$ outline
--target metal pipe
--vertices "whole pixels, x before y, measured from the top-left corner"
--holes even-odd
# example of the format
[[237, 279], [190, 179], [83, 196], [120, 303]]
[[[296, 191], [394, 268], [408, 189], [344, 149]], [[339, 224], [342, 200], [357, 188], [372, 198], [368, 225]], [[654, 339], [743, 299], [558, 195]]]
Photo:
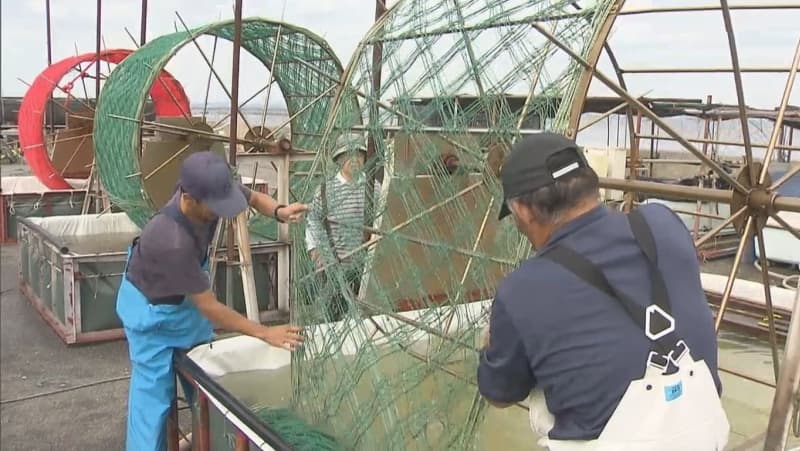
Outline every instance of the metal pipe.
[[[782, 226], [784, 227], [784, 229], [792, 234], [800, 241], [800, 229], [796, 229], [787, 222], [777, 214], [773, 213], [771, 217]], [[800, 198], [794, 198], [799, 200]]]
[[230, 117], [233, 118], [230, 125], [229, 158], [230, 164], [235, 167], [236, 161], [236, 141], [238, 129], [238, 107], [240, 58], [241, 49], [242, 7], [242, 0], [235, 0], [234, 11], [234, 28], [233, 45], [232, 68], [231, 90], [230, 97], [231, 102], [230, 109]]
[[95, 73], [96, 77], [95, 82], [95, 104], [96, 104], [100, 94], [100, 62], [99, 57], [101, 50], [101, 8], [102, 0], [97, 0], [96, 7], [96, 44], [95, 67]]
[[51, 27], [51, 17], [50, 0], [46, 0], [45, 4], [46, 14], [46, 23], [47, 45], [47, 60], [48, 66], [52, 64], [52, 40]]
[[739, 115], [741, 123], [741, 127], [744, 143], [747, 166], [751, 187], [756, 184], [757, 177], [753, 160], [751, 141], [746, 103], [743, 90], [743, 86], [740, 69], [738, 53], [730, 12], [727, 0], [720, 0], [722, 15], [724, 20], [726, 32], [728, 40], [738, 103]]
[[198, 426], [198, 436], [193, 439], [197, 441], [197, 447], [193, 449], [201, 451], [208, 451], [211, 449], [210, 434], [210, 421], [209, 400], [207, 395], [201, 390], [197, 390], [198, 394], [198, 398], [200, 422]]
[[[472, 127], [464, 129], [455, 129], [436, 126], [425, 126], [421, 127], [414, 127], [412, 133], [422, 133], [427, 132], [445, 134], [482, 134], [495, 133], [499, 131], [483, 127]], [[380, 129], [384, 131], [391, 132], [408, 131], [407, 126], [397, 125], [379, 125]], [[514, 132], [523, 135], [531, 135], [541, 133], [540, 129], [519, 129]], [[374, 127], [356, 124], [349, 127], [350, 129], [363, 131], [374, 129]]]
[[[232, 167], [236, 167], [236, 162], [239, 112], [238, 110], [239, 76], [240, 62], [242, 17], [242, 0], [235, 0], [234, 7], [234, 30], [233, 43], [232, 74], [230, 98], [230, 115], [231, 119], [229, 127], [229, 162]], [[235, 260], [235, 256], [234, 247], [235, 243], [234, 220], [228, 221], [226, 235], [227, 240], [226, 283], [226, 301], [232, 304], [233, 288], [233, 266], [229, 263]], [[212, 73], [216, 74], [213, 68], [209, 62], [209, 67]], [[193, 39], [195, 45], [199, 48], [199, 44]], [[252, 130], [248, 123], [248, 129]]]
[[[777, 451], [784, 450], [787, 442], [792, 416], [792, 407], [797, 396], [800, 379], [800, 315], [794, 313], [791, 318], [785, 346], [784, 361], [775, 392], [767, 430], [767, 434], [764, 446], [764, 451]], [[800, 288], [797, 289], [795, 299], [793, 312], [800, 312]]]
[[[780, 106], [774, 124], [773, 132], [772, 132], [767, 150], [763, 160], [763, 165], [757, 181], [759, 186], [765, 183], [769, 167], [776, 145], [781, 134], [785, 112], [788, 105], [789, 99], [800, 61], [800, 39], [798, 42], [792, 64], [791, 71], [788, 76]], [[753, 167], [752, 163], [750, 166]]]
[[685, 198], [691, 200], [697, 200], [726, 203], [731, 203], [731, 191], [711, 188], [701, 188], [693, 186], [675, 185], [663, 183], [639, 180], [635, 181], [622, 179], [600, 177], [600, 188], [611, 189], [622, 191], [633, 191], [650, 194]]
[[180, 432], [178, 418], [177, 395], [177, 384], [174, 384], [170, 391], [171, 400], [169, 412], [167, 420], [166, 431], [167, 429], [167, 451], [179, 451], [179, 436]]
[[[372, 224], [375, 218], [374, 205], [374, 187], [376, 182], [382, 182], [384, 175], [383, 166], [377, 167], [373, 167], [370, 163], [369, 173], [370, 175], [369, 180], [365, 187], [366, 195], [366, 224]], [[383, 43], [379, 41], [373, 46], [372, 65], [372, 91], [378, 98], [380, 96], [382, 69]], [[375, 161], [376, 151], [376, 140], [373, 131], [369, 131], [367, 138], [367, 147], [366, 162], [371, 162]], [[374, 22], [378, 23], [387, 11], [387, 8], [384, 0], [375, 0], [375, 7]], [[378, 105], [372, 105], [369, 112], [370, 124], [379, 123]], [[363, 238], [365, 242], [370, 237], [365, 233]]]
[[748, 216], [746, 222], [734, 259], [726, 285], [720, 302], [720, 306], [715, 319], [715, 330], [718, 334], [728, 303], [730, 299], [733, 287], [740, 268], [745, 249], [748, 243], [753, 238], [753, 230], [755, 223], [753, 216]]
[[[618, 12], [617, 15], [620, 16], [644, 14], [682, 12], [718, 11], [722, 8], [719, 6], [690, 6], [688, 7], [674, 7], [633, 9]], [[786, 9], [800, 9], [800, 6], [796, 3], [790, 4], [768, 4], [762, 5], [758, 4], [748, 5], [735, 5], [729, 6], [729, 10], [763, 10]]]
[[[702, 200], [730, 204], [732, 191], [728, 190], [677, 185], [672, 185], [663, 183], [638, 180], [634, 181], [600, 177], [600, 187], [622, 191], [635, 191], [649, 194], [681, 197], [691, 200]], [[777, 196], [771, 201], [773, 209], [780, 211], [800, 212], [800, 197], [786, 196]]]
[[496, 28], [505, 28], [520, 25], [525, 25], [534, 21], [542, 23], [556, 21], [561, 21], [566, 19], [581, 18], [587, 15], [581, 12], [575, 13], [569, 13], [557, 14], [546, 16], [530, 16], [512, 20], [494, 21], [496, 22], [471, 25], [463, 27], [458, 27], [448, 26], [421, 32], [413, 31], [392, 36], [378, 38], [370, 37], [364, 41], [367, 44], [375, 44], [376, 41], [385, 43], [390, 42], [403, 41], [428, 37], [437, 37], [451, 34], [478, 31]]
[[753, 377], [743, 373], [722, 367], [718, 367], [719, 372], [724, 372], [758, 384], [771, 388], [775, 388], [775, 384], [770, 383], [766, 381]]
[[[732, 141], [727, 141], [695, 138], [686, 140], [693, 143], [705, 144], [703, 143], [722, 145], [738, 146], [740, 147], [744, 146], [744, 143]], [[671, 141], [677, 141], [671, 137], [652, 135], [640, 135], [639, 137], [643, 139]], [[775, 148], [782, 149], [800, 150], [800, 146], [784, 145], [776, 145]], [[768, 148], [768, 144], [760, 144], [752, 143], [751, 146], [755, 148]]]
[[799, 173], [800, 173], [800, 163], [798, 165], [792, 168], [788, 171], [771, 185], [770, 190], [776, 190], [781, 186], [787, 181]]
[[[602, 40], [606, 55], [614, 71], [620, 86], [623, 90], [628, 91], [624, 76], [615, 54], [612, 49], [606, 37]], [[627, 124], [630, 146], [633, 146], [636, 140], [634, 128], [633, 111], [629, 108], [624, 111], [627, 119]], [[576, 2], [572, 2], [571, 6], [580, 11], [582, 11], [581, 6]], [[589, 16], [585, 16], [586, 21], [590, 23], [593, 22]], [[641, 111], [638, 115], [639, 122], [641, 123]], [[594, 62], [594, 70], [596, 70], [597, 59]], [[638, 157], [638, 147], [637, 149], [637, 159]], [[635, 173], [633, 177], [635, 180]], [[624, 5], [624, 0], [622, 2]], [[575, 138], [573, 133], [573, 138]]]
[[774, 377], [777, 384], [780, 372], [778, 367], [780, 366], [778, 352], [774, 310], [770, 286], [770, 278], [764, 240], [763, 228], [758, 227], [756, 231], [759, 253], [759, 261], [761, 268], [762, 283], [764, 290], [766, 312], [768, 323], [770, 345], [772, 354]]
[[148, 4], [148, 0], [142, 0], [141, 12], [140, 29], [140, 39], [139, 46], [143, 46], [146, 42], [147, 15]]
[[[621, 69], [621, 72], [627, 74], [658, 74], [665, 73], [672, 74], [685, 73], [690, 74], [721, 73], [731, 73], [736, 71], [733, 68], [721, 67], [691, 68], [687, 67], [682, 68], [676, 67], [667, 67], [665, 68], [635, 68]], [[746, 68], [739, 68], [739, 73], [788, 73], [792, 68], [776, 67], [748, 67]]]
[[[638, 159], [640, 163], [657, 164], [674, 164], [697, 165], [703, 165], [704, 163], [700, 161], [696, 160], [674, 159], [647, 158], [646, 158], [642, 159]], [[734, 166], [739, 166], [739, 163], [728, 163]], [[640, 164], [637, 166], [642, 167], [647, 166], [644, 164]]]
[[531, 26], [566, 53], [574, 60], [586, 69], [592, 72], [596, 78], [625, 100], [634, 107], [638, 109], [646, 116], [668, 134], [703, 161], [721, 177], [737, 190], [743, 193], [747, 193], [747, 188], [735, 179], [716, 163], [707, 157], [653, 112], [628, 92], [615, 83], [607, 76], [602, 72], [593, 67], [580, 55], [558, 38], [550, 33], [538, 23], [532, 23]]
[[[623, 102], [611, 109], [603, 113], [598, 117], [594, 119], [586, 124], [579, 127], [577, 131], [579, 132], [584, 130], [607, 118], [607, 117], [628, 106], [627, 102]], [[642, 100], [647, 93], [639, 97]]]
[[[52, 44], [51, 19], [50, 0], [46, 0], [46, 23], [47, 45], [47, 62], [48, 66], [52, 65]], [[55, 127], [55, 121], [53, 108], [52, 106], [53, 98], [52, 93], [50, 94], [47, 109], [47, 114], [50, 124], [50, 134], [54, 133]]]

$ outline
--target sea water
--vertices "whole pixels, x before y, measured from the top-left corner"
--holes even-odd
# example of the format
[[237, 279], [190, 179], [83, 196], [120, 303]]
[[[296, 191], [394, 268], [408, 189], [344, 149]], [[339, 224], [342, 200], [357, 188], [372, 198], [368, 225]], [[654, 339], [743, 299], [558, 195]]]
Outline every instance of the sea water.
[[[467, 418], [476, 392], [472, 389], [449, 390], [453, 386], [464, 386], [451, 375], [435, 369], [407, 394], [398, 394], [392, 414], [396, 420], [410, 423], [418, 409], [438, 403], [437, 412], [441, 412], [440, 418], [416, 429], [418, 435], [416, 439], [404, 438], [402, 447], [385, 445], [381, 449], [444, 449], [436, 446], [446, 441], [447, 424], [457, 424]], [[772, 388], [721, 371], [723, 386], [723, 404], [731, 425], [731, 434], [727, 449], [756, 450], [763, 442], [774, 393]], [[475, 450], [542, 450], [536, 444], [538, 437], [530, 430], [527, 410], [514, 406], [504, 409], [488, 408], [477, 429]], [[262, 406], [289, 407], [291, 399], [290, 370], [286, 367], [275, 370], [231, 373], [218, 379], [219, 383], [235, 397], [254, 410]], [[774, 377], [769, 344], [739, 334], [723, 331], [719, 337], [719, 366], [774, 384]], [[353, 406], [375, 400], [380, 390], [379, 384], [382, 379], [399, 375], [420, 364], [418, 360], [402, 352], [395, 352], [381, 358], [373, 373], [365, 373], [360, 382], [348, 396], [353, 403], [344, 402], [340, 413], [333, 420], [345, 431], [359, 413]], [[212, 414], [212, 441], [216, 446], [212, 449], [232, 449], [232, 428], [224, 427], [220, 418]], [[370, 427], [374, 431], [373, 438], [390, 440], [381, 436], [392, 418], [373, 418]], [[347, 365], [352, 364], [350, 357], [331, 363], [331, 379]], [[457, 374], [469, 366], [458, 362], [452, 362], [446, 367]], [[800, 439], [790, 436], [790, 448], [800, 446]], [[365, 442], [363, 449], [373, 448], [374, 444]], [[392, 391], [397, 392], [399, 387], [394, 383]], [[474, 373], [463, 375], [474, 379]]]

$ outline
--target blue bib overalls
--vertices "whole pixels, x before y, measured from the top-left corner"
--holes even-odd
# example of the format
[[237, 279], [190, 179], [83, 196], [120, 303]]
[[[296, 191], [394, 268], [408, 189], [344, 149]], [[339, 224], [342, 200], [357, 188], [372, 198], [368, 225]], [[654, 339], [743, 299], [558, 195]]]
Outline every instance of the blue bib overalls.
[[[128, 405], [126, 451], [162, 451], [166, 449], [166, 422], [174, 395], [176, 375], [173, 366], [173, 350], [178, 349], [188, 349], [211, 340], [213, 336], [213, 326], [200, 312], [191, 300], [185, 296], [179, 304], [158, 304], [149, 301], [127, 278], [127, 265], [138, 241], [137, 237], [128, 249], [125, 272], [117, 295], [116, 312], [122, 322], [128, 343], [131, 363], [131, 374]], [[176, 205], [170, 204], [159, 212], [170, 217], [187, 230], [193, 238], [197, 238], [192, 226]], [[192, 387], [182, 380], [187, 399], [191, 401]], [[201, 265], [204, 271], [208, 272], [208, 254]]]

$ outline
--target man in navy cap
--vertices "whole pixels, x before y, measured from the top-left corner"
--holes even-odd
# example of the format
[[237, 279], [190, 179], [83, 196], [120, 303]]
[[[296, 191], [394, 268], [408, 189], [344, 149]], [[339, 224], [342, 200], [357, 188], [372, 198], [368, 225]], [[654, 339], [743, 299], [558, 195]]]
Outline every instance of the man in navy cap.
[[506, 407], [529, 398], [531, 427], [543, 437], [539, 443], [552, 451], [571, 450], [657, 451], [670, 450], [716, 451], [724, 448], [730, 428], [720, 402], [721, 383], [717, 371], [717, 348], [712, 316], [700, 282], [699, 267], [692, 238], [682, 221], [668, 208], [655, 204], [640, 207], [628, 215], [607, 208], [599, 202], [599, 179], [574, 141], [553, 133], [533, 134], [515, 143], [500, 172], [504, 198], [499, 219], [511, 215], [518, 230], [529, 240], [536, 252], [501, 282], [496, 292], [477, 375], [480, 392], [493, 406]]
[[173, 350], [188, 349], [212, 339], [212, 322], [221, 328], [260, 338], [271, 345], [292, 350], [303, 342], [300, 328], [289, 325], [269, 327], [251, 321], [219, 301], [212, 290], [208, 269], [208, 248], [219, 218], [233, 218], [251, 206], [264, 215], [273, 217], [280, 222], [298, 222], [308, 207], [302, 204], [281, 205], [265, 194], [250, 190], [235, 180], [227, 162], [219, 155], [209, 150], [192, 154], [184, 160], [180, 171], [179, 186], [174, 196], [144, 227], [129, 249], [127, 264], [118, 293], [116, 311], [122, 321], [128, 343], [132, 370], [129, 396], [126, 447], [127, 451], [163, 451], [166, 445], [165, 426], [175, 387], [175, 374], [172, 364]]

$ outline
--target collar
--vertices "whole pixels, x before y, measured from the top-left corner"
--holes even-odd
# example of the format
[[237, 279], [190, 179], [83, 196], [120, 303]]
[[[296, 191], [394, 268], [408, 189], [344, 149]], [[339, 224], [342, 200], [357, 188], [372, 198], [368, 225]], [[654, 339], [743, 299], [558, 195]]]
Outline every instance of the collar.
[[337, 181], [338, 181], [343, 184], [348, 184], [352, 182], [352, 180], [349, 182], [346, 180], [341, 171], [339, 171], [336, 176]]
[[610, 214], [608, 207], [602, 204], [577, 217], [559, 227], [548, 240], [541, 249], [536, 252], [541, 255], [542, 252], [551, 248], [570, 235], [578, 230], [603, 218]]
[[349, 181], [346, 180], [341, 171], [339, 171], [335, 177], [337, 181], [344, 185], [350, 185], [363, 182], [364, 178], [363, 171], [360, 176], [356, 178], [353, 178]]

